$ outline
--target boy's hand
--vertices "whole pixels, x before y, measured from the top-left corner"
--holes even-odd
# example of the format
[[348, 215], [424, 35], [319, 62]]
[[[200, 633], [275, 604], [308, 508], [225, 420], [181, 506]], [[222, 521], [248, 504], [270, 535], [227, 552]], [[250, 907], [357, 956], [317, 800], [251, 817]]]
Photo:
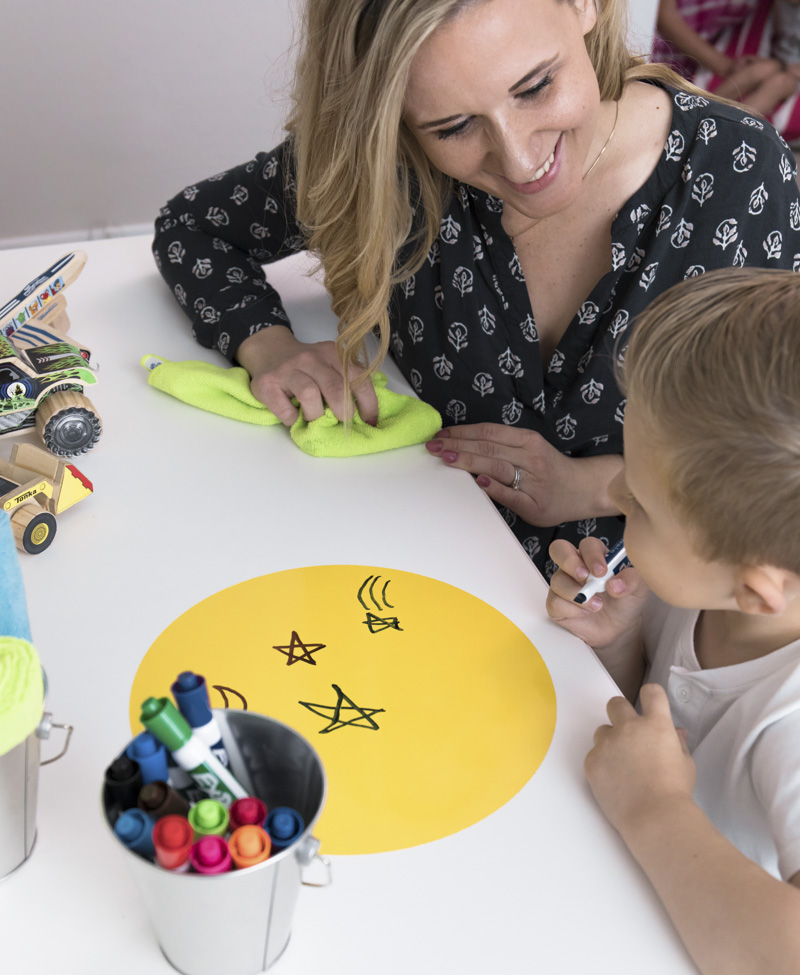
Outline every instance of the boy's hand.
[[594, 744], [585, 761], [585, 771], [591, 788], [600, 807], [613, 826], [623, 835], [645, 822], [651, 813], [663, 814], [668, 804], [677, 799], [691, 801], [695, 780], [695, 765], [686, 745], [685, 732], [674, 727], [666, 693], [659, 684], [644, 684], [641, 689], [640, 699], [642, 714], [638, 714], [626, 699], [617, 697], [610, 700], [607, 709], [611, 725], [600, 726], [595, 733]]
[[640, 574], [633, 568], [626, 568], [609, 580], [605, 593], [594, 595], [587, 603], [579, 604], [572, 600], [591, 576], [604, 577], [607, 570], [605, 559], [607, 548], [599, 538], [587, 538], [582, 541], [579, 548], [564, 540], [556, 540], [550, 546], [549, 555], [559, 568], [552, 578], [546, 604], [547, 613], [554, 621], [596, 649], [605, 648], [638, 629], [642, 608], [649, 591]]

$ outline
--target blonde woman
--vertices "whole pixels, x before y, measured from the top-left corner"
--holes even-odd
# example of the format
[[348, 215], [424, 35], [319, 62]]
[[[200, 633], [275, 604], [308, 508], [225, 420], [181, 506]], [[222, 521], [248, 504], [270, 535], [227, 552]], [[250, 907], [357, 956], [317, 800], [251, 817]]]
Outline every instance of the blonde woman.
[[[183, 191], [160, 212], [154, 248], [163, 275], [192, 320], [196, 337], [249, 370], [254, 393], [288, 425], [296, 418], [295, 396], [310, 420], [321, 414], [325, 401], [341, 419], [354, 407], [375, 422], [376, 400], [364, 374], [363, 339], [376, 325], [381, 339], [380, 359], [389, 350], [420, 396], [438, 408], [449, 425], [427, 446], [433, 459], [469, 471], [497, 504], [537, 566], [548, 575], [547, 548], [555, 537], [601, 536], [613, 545], [623, 530], [606, 487], [621, 466], [623, 398], [614, 381], [614, 363], [639, 312], [659, 293], [684, 277], [743, 263], [790, 268], [800, 259], [800, 210], [792, 156], [767, 124], [697, 91], [662, 66], [645, 66], [627, 52], [620, 0], [419, 0], [307, 0], [287, 141], [273, 151]], [[278, 296], [267, 282], [261, 266], [305, 247], [318, 254], [340, 327], [335, 341], [302, 345], [294, 337]]]

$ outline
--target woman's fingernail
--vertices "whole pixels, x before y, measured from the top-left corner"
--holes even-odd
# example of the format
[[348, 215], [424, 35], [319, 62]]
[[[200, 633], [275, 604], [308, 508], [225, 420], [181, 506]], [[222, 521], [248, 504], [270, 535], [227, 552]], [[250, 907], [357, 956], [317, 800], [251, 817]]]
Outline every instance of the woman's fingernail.
[[488, 488], [491, 482], [488, 477], [484, 475], [477, 476], [477, 483], [480, 487], [484, 488]]
[[602, 577], [606, 574], [607, 568], [607, 564], [598, 562], [593, 566], [592, 571], [595, 576]]
[[455, 451], [449, 450], [444, 450], [441, 455], [443, 460], [448, 463], [452, 463], [458, 460], [458, 455]]
[[429, 441], [425, 444], [427, 450], [432, 453], [438, 453], [442, 450], [442, 446], [441, 442], [437, 440]]
[[589, 600], [588, 606], [591, 610], [596, 611], [602, 609], [603, 605], [603, 601], [599, 595], [595, 595]]
[[625, 591], [626, 586], [624, 581], [616, 577], [609, 581], [606, 588], [617, 594], [620, 594]]
[[378, 418], [376, 417], [374, 418], [366, 418], [365, 422], [372, 427], [377, 427], [378, 425]]
[[446, 438], [450, 436], [450, 434], [449, 430], [445, 429], [444, 429], [439, 432], [437, 436], [439, 437]]
[[586, 580], [589, 575], [589, 570], [582, 564], [576, 568], [575, 572], [575, 576], [577, 580], [582, 582]]

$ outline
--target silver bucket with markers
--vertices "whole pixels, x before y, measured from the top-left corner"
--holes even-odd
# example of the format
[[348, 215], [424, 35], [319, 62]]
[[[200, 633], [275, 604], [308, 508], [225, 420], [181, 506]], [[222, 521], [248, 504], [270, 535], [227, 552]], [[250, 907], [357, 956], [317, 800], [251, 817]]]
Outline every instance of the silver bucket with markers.
[[[290, 846], [253, 867], [210, 876], [167, 871], [126, 848], [113, 836], [114, 843], [122, 851], [142, 896], [149, 919], [162, 952], [171, 965], [184, 975], [256, 975], [267, 970], [283, 953], [288, 945], [296, 903], [302, 886], [327, 886], [330, 881], [330, 863], [319, 855], [319, 842], [311, 833], [323, 809], [327, 788], [326, 777], [320, 758], [305, 738], [283, 723], [251, 711], [215, 710], [232, 772], [248, 793], [263, 800], [269, 808], [291, 806], [302, 815], [305, 827], [300, 837]], [[320, 882], [311, 882], [303, 873], [315, 863], [320, 872]], [[105, 819], [111, 829], [106, 808]]]
[[[34, 847], [36, 836], [36, 817], [38, 790], [39, 768], [60, 759], [67, 751], [73, 726], [54, 723], [50, 712], [43, 711], [42, 717], [35, 729], [19, 744], [0, 757], [0, 883], [6, 879], [30, 857]], [[40, 742], [49, 737], [54, 728], [64, 730], [65, 738], [61, 751], [51, 758], [40, 761]], [[43, 675], [46, 697], [46, 677]]]

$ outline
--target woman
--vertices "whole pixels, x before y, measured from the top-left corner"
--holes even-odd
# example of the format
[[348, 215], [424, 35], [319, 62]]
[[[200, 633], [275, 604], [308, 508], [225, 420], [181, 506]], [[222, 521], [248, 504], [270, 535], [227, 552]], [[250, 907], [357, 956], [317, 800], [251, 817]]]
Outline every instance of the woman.
[[[599, 535], [614, 544], [623, 529], [605, 488], [621, 465], [623, 406], [613, 369], [635, 316], [661, 291], [690, 274], [743, 263], [790, 267], [800, 247], [800, 210], [791, 157], [769, 126], [694, 90], [674, 90], [682, 81], [662, 66], [645, 66], [629, 55], [624, 43], [619, 0], [597, 6], [585, 0], [308, 0], [288, 139], [273, 152], [183, 191], [160, 213], [154, 248], [162, 272], [193, 322], [196, 338], [242, 364], [251, 373], [253, 392], [288, 425], [296, 416], [292, 395], [310, 420], [321, 414], [324, 399], [341, 419], [353, 407], [342, 381], [343, 368], [362, 417], [375, 420], [376, 400], [361, 370], [363, 339], [374, 327], [416, 390], [452, 423], [427, 447], [436, 459], [471, 472], [503, 514], [538, 567], [548, 575], [547, 550], [552, 538]], [[303, 345], [294, 340], [278, 297], [265, 281], [260, 265], [307, 247], [319, 255], [341, 330], [336, 342]]]

